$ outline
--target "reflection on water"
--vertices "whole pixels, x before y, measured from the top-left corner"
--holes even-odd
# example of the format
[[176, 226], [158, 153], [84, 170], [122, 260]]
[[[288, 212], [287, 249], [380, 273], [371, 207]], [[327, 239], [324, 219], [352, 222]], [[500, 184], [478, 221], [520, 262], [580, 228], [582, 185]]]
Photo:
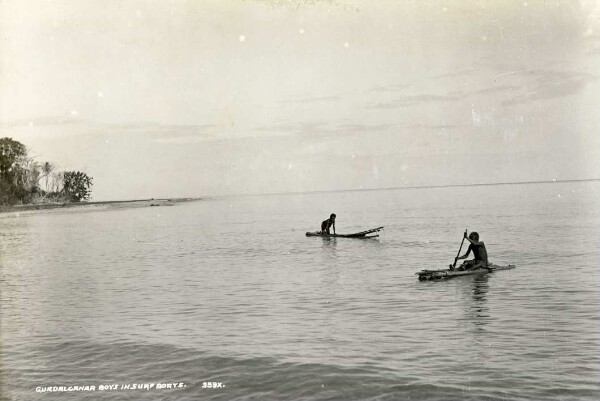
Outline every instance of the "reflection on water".
[[487, 298], [490, 287], [490, 278], [488, 274], [478, 274], [473, 276], [461, 277], [454, 279], [460, 292], [461, 304], [463, 311], [463, 315], [462, 319], [472, 325], [479, 330], [482, 330], [486, 324], [488, 324], [491, 318]]
[[481, 275], [477, 275], [473, 280], [473, 287], [471, 293], [472, 293], [473, 307], [472, 313], [476, 320], [483, 322], [487, 318], [489, 318], [489, 309], [486, 304], [486, 296], [488, 292], [489, 288], [489, 277], [486, 273]]
[[335, 249], [337, 245], [337, 238], [335, 237], [321, 237], [322, 241], [322, 246], [324, 249], [331, 248]]

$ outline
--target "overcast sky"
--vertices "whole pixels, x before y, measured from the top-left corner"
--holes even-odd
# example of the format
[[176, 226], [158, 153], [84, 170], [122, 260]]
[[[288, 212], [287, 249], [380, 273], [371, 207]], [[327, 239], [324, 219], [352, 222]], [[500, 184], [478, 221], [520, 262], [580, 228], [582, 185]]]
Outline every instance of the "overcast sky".
[[49, 160], [62, 169], [81, 169], [94, 177], [94, 200], [220, 195], [231, 194], [570, 179], [600, 178], [600, 3], [596, 1], [399, 1], [346, 0], [196, 1], [1, 0], [0, 11], [0, 137], [9, 136], [26, 144], [39, 161]]

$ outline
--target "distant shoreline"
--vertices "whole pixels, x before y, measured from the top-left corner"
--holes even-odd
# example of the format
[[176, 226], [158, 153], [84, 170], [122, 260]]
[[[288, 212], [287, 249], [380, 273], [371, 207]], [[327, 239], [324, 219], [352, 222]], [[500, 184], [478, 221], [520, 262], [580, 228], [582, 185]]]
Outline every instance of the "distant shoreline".
[[155, 199], [150, 199], [129, 200], [119, 201], [78, 202], [58, 203], [48, 203], [6, 206], [0, 206], [0, 213], [6, 213], [27, 211], [46, 210], [68, 208], [95, 207], [106, 206], [117, 208], [133, 208], [140, 207], [163, 206], [172, 206], [179, 203], [199, 201], [204, 198], [173, 198]]

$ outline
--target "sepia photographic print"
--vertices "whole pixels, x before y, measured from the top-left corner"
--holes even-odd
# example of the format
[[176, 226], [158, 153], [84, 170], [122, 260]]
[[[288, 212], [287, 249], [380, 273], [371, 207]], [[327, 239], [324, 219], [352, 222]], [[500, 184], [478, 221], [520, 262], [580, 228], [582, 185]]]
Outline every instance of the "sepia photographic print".
[[600, 399], [600, 5], [597, 0], [405, 0], [0, 0], [0, 401], [391, 400], [505, 400], [594, 401]]

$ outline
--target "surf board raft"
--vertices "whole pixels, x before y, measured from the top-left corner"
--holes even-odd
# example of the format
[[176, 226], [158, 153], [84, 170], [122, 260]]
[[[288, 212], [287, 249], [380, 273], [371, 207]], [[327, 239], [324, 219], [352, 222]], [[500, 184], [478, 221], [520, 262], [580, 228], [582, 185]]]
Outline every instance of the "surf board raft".
[[440, 270], [422, 270], [419, 272], [415, 273], [420, 281], [430, 280], [445, 279], [461, 276], [477, 274], [489, 273], [498, 270], [506, 270], [513, 269], [517, 266], [513, 265], [501, 265], [491, 264], [486, 268], [480, 268], [472, 270], [458, 270], [458, 268], [452, 270], [448, 269]]
[[375, 238], [379, 236], [378, 233], [385, 227], [380, 227], [372, 229], [350, 234], [327, 234], [320, 231], [314, 232], [306, 232], [306, 236], [312, 237], [314, 236], [330, 238]]

